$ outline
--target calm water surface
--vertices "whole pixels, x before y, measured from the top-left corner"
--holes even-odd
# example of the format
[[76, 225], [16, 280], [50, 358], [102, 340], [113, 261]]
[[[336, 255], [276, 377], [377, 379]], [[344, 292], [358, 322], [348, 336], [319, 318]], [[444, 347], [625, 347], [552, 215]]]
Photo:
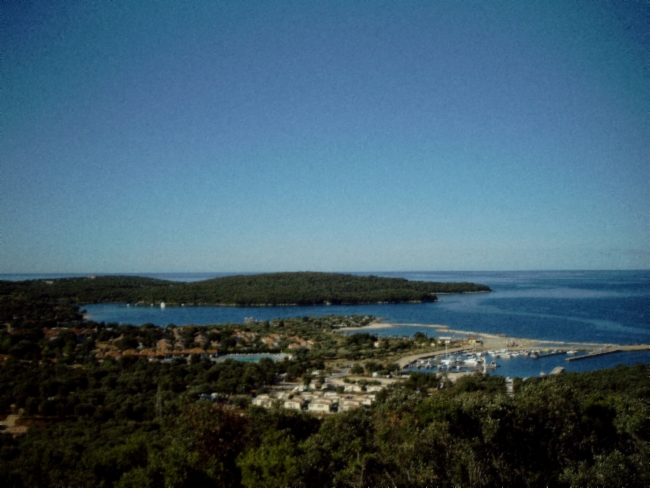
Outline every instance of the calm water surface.
[[[488, 369], [489, 375], [495, 375], [524, 378], [529, 377], [536, 377], [542, 374], [548, 375], [557, 366], [563, 367], [568, 372], [582, 372], [615, 367], [619, 365], [634, 365], [638, 363], [650, 364], [650, 353], [645, 352], [631, 352], [611, 354], [578, 361], [566, 361], [567, 355], [563, 354], [535, 359], [528, 357], [521, 356], [508, 359], [488, 357], [488, 361], [495, 361], [498, 365], [497, 369]], [[410, 369], [410, 371], [418, 371], [428, 373], [438, 371], [434, 369]], [[460, 371], [467, 371], [465, 368]]]
[[[520, 272], [374, 273], [378, 275], [428, 281], [470, 281], [489, 285], [494, 291], [490, 293], [451, 295], [439, 295], [440, 302], [417, 304], [380, 304], [353, 306], [228, 307], [168, 307], [163, 310], [157, 307], [128, 307], [124, 304], [108, 304], [88, 305], [84, 307], [95, 321], [141, 324], [152, 323], [157, 325], [186, 324], [204, 325], [218, 323], [242, 323], [246, 317], [264, 320], [281, 317], [318, 316], [333, 314], [373, 315], [395, 324], [442, 324], [454, 329], [500, 333], [521, 337], [554, 340], [625, 343], [650, 343], [649, 306], [650, 272], [564, 271], [560, 272]], [[413, 327], [405, 327], [387, 330], [376, 330], [376, 334], [411, 335], [420, 329]], [[430, 333], [431, 329], [421, 329]]]
[[[468, 281], [489, 285], [494, 292], [480, 294], [440, 295], [437, 303], [413, 304], [382, 304], [354, 306], [258, 307], [168, 307], [163, 310], [157, 307], [128, 307], [124, 304], [88, 305], [84, 307], [93, 320], [138, 325], [149, 323], [163, 326], [172, 323], [178, 325], [192, 324], [243, 323], [246, 316], [261, 320], [285, 317], [334, 315], [373, 315], [395, 324], [438, 324], [461, 330], [494, 333], [544, 340], [633, 344], [650, 342], [650, 271], [547, 271], [542, 272], [433, 272], [371, 273], [375, 275], [426, 281]], [[499, 368], [499, 374], [518, 376], [529, 366], [530, 376], [549, 371], [558, 363], [570, 370], [597, 369], [622, 364], [641, 362], [650, 363], [650, 353], [626, 353], [567, 363], [562, 356], [534, 361], [524, 358], [514, 358]], [[411, 336], [419, 330], [435, 337], [435, 330], [427, 327], [405, 326], [373, 331], [377, 335]], [[151, 277], [181, 281], [192, 281], [227, 275], [214, 273], [175, 273], [171, 274], [146, 274]]]

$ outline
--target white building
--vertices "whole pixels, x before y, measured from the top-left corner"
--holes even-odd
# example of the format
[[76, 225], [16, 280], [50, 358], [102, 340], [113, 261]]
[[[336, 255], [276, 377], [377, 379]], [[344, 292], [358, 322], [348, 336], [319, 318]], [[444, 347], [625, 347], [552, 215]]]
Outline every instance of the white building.
[[304, 402], [301, 398], [292, 398], [294, 399], [289, 399], [284, 402], [284, 408], [289, 409], [298, 410], [302, 410], [302, 409]]
[[361, 407], [361, 403], [359, 401], [355, 400], [348, 400], [346, 399], [341, 402], [339, 406], [339, 411], [342, 412], [351, 410], [356, 409]]
[[253, 398], [251, 403], [256, 406], [264, 407], [265, 408], [269, 408], [271, 407], [274, 400], [273, 398], [269, 397], [269, 395], [262, 394], [264, 395], [259, 395], [254, 398]]
[[322, 399], [314, 400], [308, 406], [308, 411], [316, 413], [331, 413], [333, 410], [333, 403], [330, 399], [326, 399]]

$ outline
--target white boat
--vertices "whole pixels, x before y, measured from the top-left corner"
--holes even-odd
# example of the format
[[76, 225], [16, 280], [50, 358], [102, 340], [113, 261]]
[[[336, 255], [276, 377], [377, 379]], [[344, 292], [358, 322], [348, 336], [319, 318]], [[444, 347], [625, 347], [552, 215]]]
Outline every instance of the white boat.
[[567, 351], [566, 354], [571, 355], [575, 355], [578, 351], [574, 349], [571, 349]]

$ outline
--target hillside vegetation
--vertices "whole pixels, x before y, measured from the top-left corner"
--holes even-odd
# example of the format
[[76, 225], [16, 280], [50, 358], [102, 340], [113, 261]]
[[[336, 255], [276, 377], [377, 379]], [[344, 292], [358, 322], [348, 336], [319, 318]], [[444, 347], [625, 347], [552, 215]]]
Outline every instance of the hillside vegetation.
[[230, 363], [213, 365], [209, 361], [163, 364], [138, 360], [83, 364], [83, 368], [8, 360], [0, 370], [3, 403], [14, 402], [31, 415], [33, 425], [25, 435], [0, 435], [0, 477], [6, 487], [55, 486], [153, 487], [239, 487], [282, 486], [336, 488], [378, 486], [503, 487], [648, 486], [648, 390], [646, 365], [532, 380], [518, 384], [516, 398], [508, 398], [502, 377], [467, 377], [439, 391], [435, 377], [415, 374], [408, 382], [378, 396], [375, 406], [320, 418], [303, 412], [219, 404], [197, 399], [199, 391], [231, 392], [246, 377], [251, 383], [268, 384], [280, 369], [308, 366], [301, 363]]
[[195, 282], [178, 282], [131, 276], [107, 276], [14, 282], [0, 281], [0, 295], [20, 296], [26, 299], [65, 301], [79, 303], [130, 302], [207, 305], [236, 305], [240, 306], [294, 304], [303, 305], [330, 304], [359, 304], [383, 302], [396, 303], [413, 301], [430, 302], [437, 300], [436, 293], [458, 293], [491, 291], [488, 286], [471, 283], [444, 283], [411, 281], [401, 278], [390, 278], [329, 273], [304, 272], [230, 276]]
[[[0, 479], [3, 487], [250, 487], [277, 486], [335, 488], [378, 486], [421, 487], [625, 487], [650, 486], [650, 426], [648, 364], [514, 381], [514, 397], [507, 395], [504, 377], [476, 375], [458, 379], [456, 383], [432, 374], [415, 373], [378, 393], [372, 405], [329, 415], [289, 410], [276, 405], [266, 409], [249, 405], [255, 395], [260, 396], [283, 383], [290, 388], [334, 367], [329, 358], [345, 359], [345, 363], [368, 358], [369, 350], [393, 357], [413, 340], [400, 338], [382, 339], [379, 349], [373, 345], [378, 338], [364, 332], [348, 336], [333, 332], [342, 321], [365, 322], [371, 317], [298, 317], [251, 324], [222, 324], [205, 327], [103, 324], [83, 319], [78, 305], [0, 294]], [[134, 354], [152, 348], [171, 352], [200, 346], [244, 353], [264, 350], [263, 337], [278, 339], [277, 350], [292, 341], [308, 344], [295, 350], [291, 359], [275, 362], [264, 358], [257, 363], [232, 361], [214, 362], [208, 354], [192, 352], [190, 356], [160, 361]], [[393, 368], [383, 359], [364, 362], [366, 372]]]

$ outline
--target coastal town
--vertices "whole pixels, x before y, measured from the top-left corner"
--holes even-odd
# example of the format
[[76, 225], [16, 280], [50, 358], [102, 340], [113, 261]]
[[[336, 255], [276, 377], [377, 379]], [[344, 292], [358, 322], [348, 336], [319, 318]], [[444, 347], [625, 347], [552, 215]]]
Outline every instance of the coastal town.
[[[589, 363], [625, 351], [647, 351], [649, 346], [543, 341], [475, 331], [465, 331], [434, 324], [391, 324], [368, 315], [301, 316], [205, 325], [135, 325], [98, 321], [75, 304], [9, 293], [0, 297], [3, 326], [0, 330], [0, 475], [27, 480], [21, 486], [53, 486], [58, 478], [75, 479], [108, 480], [105, 486], [118, 486], [115, 476], [126, 478], [147, 469], [146, 479], [174, 478], [177, 469], [211, 477], [219, 487], [221, 472], [237, 481], [230, 484], [239, 487], [241, 477], [290, 470], [297, 486], [314, 486], [314, 466], [333, 466], [329, 476], [356, 467], [357, 456], [372, 456], [379, 467], [367, 467], [379, 485], [386, 473], [407, 483], [419, 467], [435, 461], [439, 475], [454, 479], [455, 466], [465, 466], [467, 452], [481, 460], [480, 453], [495, 449], [513, 459], [511, 473], [542, 458], [546, 467], [551, 462], [545, 444], [535, 441], [533, 452], [519, 462], [520, 452], [499, 439], [526, 436], [534, 440], [547, 438], [558, 430], [575, 433], [570, 440], [555, 436], [568, 453], [577, 443], [602, 442], [591, 433], [605, 425], [619, 437], [606, 439], [607, 449], [625, 453], [627, 466], [634, 465], [643, 448], [641, 427], [648, 411], [640, 399], [647, 397], [647, 372], [642, 364], [577, 374], [569, 371], [573, 364]], [[222, 471], [209, 471], [210, 461], [230, 459]], [[53, 461], [65, 455], [71, 460], [58, 475], [61, 464]], [[407, 464], [405, 469], [393, 459], [396, 450]], [[502, 433], [485, 437], [498, 424]], [[247, 486], [265, 485], [252, 480]]]
[[[54, 363], [72, 355], [84, 353], [98, 362], [141, 359], [156, 363], [195, 363], [199, 361], [218, 364], [228, 360], [255, 364], [262, 360], [277, 362], [290, 361], [294, 356], [318, 359], [313, 368], [304, 372], [300, 378], [289, 378], [287, 373], [276, 374], [272, 384], [252, 386], [247, 392], [248, 401], [251, 405], [269, 409], [280, 408], [322, 415], [369, 407], [375, 402], [378, 394], [396, 383], [407, 380], [412, 372], [423, 372], [438, 377], [437, 388], [444, 388], [447, 381], [453, 382], [468, 375], [497, 373], [498, 362], [519, 357], [536, 359], [562, 355], [566, 361], [585, 359], [615, 352], [649, 350], [650, 346], [542, 341], [491, 334], [454, 330], [442, 325], [429, 325], [430, 334], [419, 332], [408, 338], [373, 335], [378, 330], [388, 331], [393, 326], [368, 316], [329, 316], [318, 318], [299, 318], [263, 322], [247, 319], [244, 325], [157, 327], [123, 327], [116, 324], [96, 324], [86, 318], [75, 327], [45, 327], [41, 329], [44, 360]], [[195, 398], [220, 403], [231, 403], [242, 395], [219, 392], [198, 393]], [[6, 333], [11, 337], [21, 337], [23, 330], [8, 323]], [[557, 365], [547, 374], [561, 374], [565, 368]], [[62, 350], [62, 356], [48, 358], [48, 351]], [[0, 353], [0, 362], [6, 361], [11, 355]], [[11, 433], [25, 430], [13, 428], [4, 432]], [[423, 324], [409, 324], [422, 330]]]

